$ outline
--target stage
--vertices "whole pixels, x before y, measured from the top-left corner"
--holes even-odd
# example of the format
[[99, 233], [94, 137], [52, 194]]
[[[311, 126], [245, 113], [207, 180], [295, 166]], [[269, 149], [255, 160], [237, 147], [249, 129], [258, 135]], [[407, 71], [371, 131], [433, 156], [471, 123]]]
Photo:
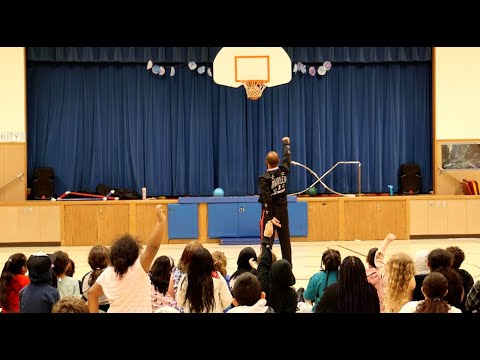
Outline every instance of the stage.
[[[371, 196], [366, 195], [351, 197], [297, 197], [297, 203], [306, 202], [306, 236], [292, 236], [292, 242], [374, 240], [382, 240], [387, 232], [395, 233], [400, 240], [415, 238], [476, 237], [480, 234], [480, 196], [444, 195], [389, 196]], [[14, 202], [0, 201], [0, 217], [2, 221], [2, 230], [0, 234], [0, 246], [58, 245], [69, 246], [89, 246], [97, 244], [110, 245], [113, 239], [119, 235], [128, 232], [138, 237], [145, 243], [156, 220], [155, 205], [162, 204], [169, 220], [171, 205], [183, 205], [177, 200], [151, 200], [56, 202], [40, 200]], [[206, 243], [219, 244], [218, 237], [209, 236], [209, 202], [196, 203], [193, 225], [197, 232], [195, 238], [170, 238], [166, 232], [162, 244], [184, 244], [193, 239]], [[296, 214], [292, 213], [290, 223], [303, 220], [293, 220]], [[261, 215], [253, 213], [251, 219], [256, 219]], [[186, 223], [192, 224], [192, 219], [185, 218]]]

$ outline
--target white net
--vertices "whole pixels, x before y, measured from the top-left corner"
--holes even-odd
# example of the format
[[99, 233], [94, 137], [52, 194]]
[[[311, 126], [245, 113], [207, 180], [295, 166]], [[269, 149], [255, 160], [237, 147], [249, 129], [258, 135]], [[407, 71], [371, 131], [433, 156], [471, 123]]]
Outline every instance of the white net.
[[258, 100], [261, 96], [263, 92], [266, 87], [266, 82], [264, 81], [259, 80], [257, 81], [244, 81], [243, 84], [246, 90], [248, 100], [249, 99], [254, 100]]

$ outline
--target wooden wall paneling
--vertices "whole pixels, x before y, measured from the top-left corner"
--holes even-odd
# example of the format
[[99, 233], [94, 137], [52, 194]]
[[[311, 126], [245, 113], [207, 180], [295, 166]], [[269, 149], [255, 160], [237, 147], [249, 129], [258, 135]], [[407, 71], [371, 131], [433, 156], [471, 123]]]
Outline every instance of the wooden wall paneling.
[[64, 217], [65, 221], [64, 232], [65, 237], [64, 240], [64, 245], [68, 246], [75, 245], [94, 245], [98, 243], [98, 230], [97, 209], [96, 205], [86, 205], [73, 203], [75, 204], [64, 204]]
[[428, 200], [410, 200], [410, 235], [424, 235], [429, 234], [429, 207]]
[[0, 206], [0, 217], [2, 224], [0, 234], [0, 243], [11, 243], [20, 241], [20, 227], [18, 207], [16, 206]]
[[447, 200], [447, 234], [467, 234], [467, 215], [466, 200]]
[[[6, 144], [0, 143], [0, 188], [2, 188], [5, 184], [6, 186], [5, 171], [5, 148]], [[5, 199], [5, 194], [6, 188], [5, 188], [1, 190], [0, 191], [0, 201], [6, 200]]]
[[201, 242], [207, 242], [208, 238], [208, 204], [204, 203], [200, 203], [198, 207], [199, 214], [198, 215], [199, 236], [198, 240]]
[[466, 200], [467, 218], [467, 234], [480, 234], [480, 197], [476, 197], [476, 199]]
[[110, 205], [98, 205], [97, 208], [98, 230], [98, 244], [109, 246], [120, 236], [129, 233], [130, 226], [129, 215], [129, 207], [128, 202], [124, 204], [119, 204], [114, 206]]
[[377, 216], [376, 220], [377, 224], [375, 235], [375, 239], [384, 239], [389, 232], [394, 233], [397, 237], [397, 239], [407, 239], [406, 224], [406, 205], [405, 200], [392, 200], [390, 201], [378, 201], [375, 205], [377, 209]]
[[337, 201], [317, 201], [308, 203], [308, 232], [307, 241], [334, 240], [339, 240], [339, 205]]
[[19, 201], [26, 200], [26, 189], [27, 177], [25, 173], [26, 149], [25, 143], [9, 143], [5, 145], [5, 161], [4, 172], [5, 182], [9, 182], [15, 178], [20, 174], [24, 173], [23, 177], [15, 180], [6, 187], [3, 191], [4, 192], [6, 201]]
[[18, 210], [20, 226], [20, 230], [19, 235], [20, 235], [19, 242], [61, 242], [60, 231], [60, 206], [19, 206]]
[[359, 239], [360, 240], [376, 238], [374, 237], [377, 232], [377, 219], [378, 217], [377, 212], [381, 210], [374, 201], [351, 201], [345, 200], [345, 238], [353, 240]]
[[[153, 229], [157, 221], [156, 208], [157, 203], [149, 202], [145, 204], [136, 204], [136, 225], [137, 233], [132, 235], [138, 236], [142, 242], [142, 243], [146, 244]], [[167, 221], [161, 243], [164, 244], [168, 244], [168, 203], [162, 203], [164, 213], [167, 217]]]
[[429, 234], [435, 235], [440, 234], [448, 234], [448, 217], [447, 200], [437, 199], [428, 201], [429, 209]]

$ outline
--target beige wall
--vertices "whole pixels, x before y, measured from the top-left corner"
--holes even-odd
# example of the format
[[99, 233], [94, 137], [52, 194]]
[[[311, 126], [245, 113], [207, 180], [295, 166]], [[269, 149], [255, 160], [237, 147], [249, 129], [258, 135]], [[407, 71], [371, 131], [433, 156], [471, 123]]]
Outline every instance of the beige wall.
[[25, 48], [19, 47], [0, 47], [0, 132], [25, 132], [26, 116], [26, 100], [25, 73], [26, 69], [25, 62]]
[[0, 47], [0, 201], [20, 201], [26, 199], [26, 90], [26, 71], [25, 48], [17, 47]]
[[444, 47], [439, 47], [435, 49], [435, 61], [436, 71], [435, 75], [436, 98], [435, 103], [436, 125], [436, 139], [480, 139], [480, 47], [471, 47], [467, 48], [457, 47], [452, 48]]

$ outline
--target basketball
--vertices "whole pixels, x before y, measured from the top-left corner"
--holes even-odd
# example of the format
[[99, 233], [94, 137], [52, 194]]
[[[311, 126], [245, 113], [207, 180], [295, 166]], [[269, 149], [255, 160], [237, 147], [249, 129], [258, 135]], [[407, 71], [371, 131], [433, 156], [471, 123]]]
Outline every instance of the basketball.
[[213, 192], [213, 196], [218, 197], [223, 197], [224, 195], [224, 190], [221, 188], [216, 188]]
[[313, 187], [311, 187], [307, 192], [309, 196], [313, 196], [317, 195], [318, 191], [317, 193], [317, 190], [315, 186]]

